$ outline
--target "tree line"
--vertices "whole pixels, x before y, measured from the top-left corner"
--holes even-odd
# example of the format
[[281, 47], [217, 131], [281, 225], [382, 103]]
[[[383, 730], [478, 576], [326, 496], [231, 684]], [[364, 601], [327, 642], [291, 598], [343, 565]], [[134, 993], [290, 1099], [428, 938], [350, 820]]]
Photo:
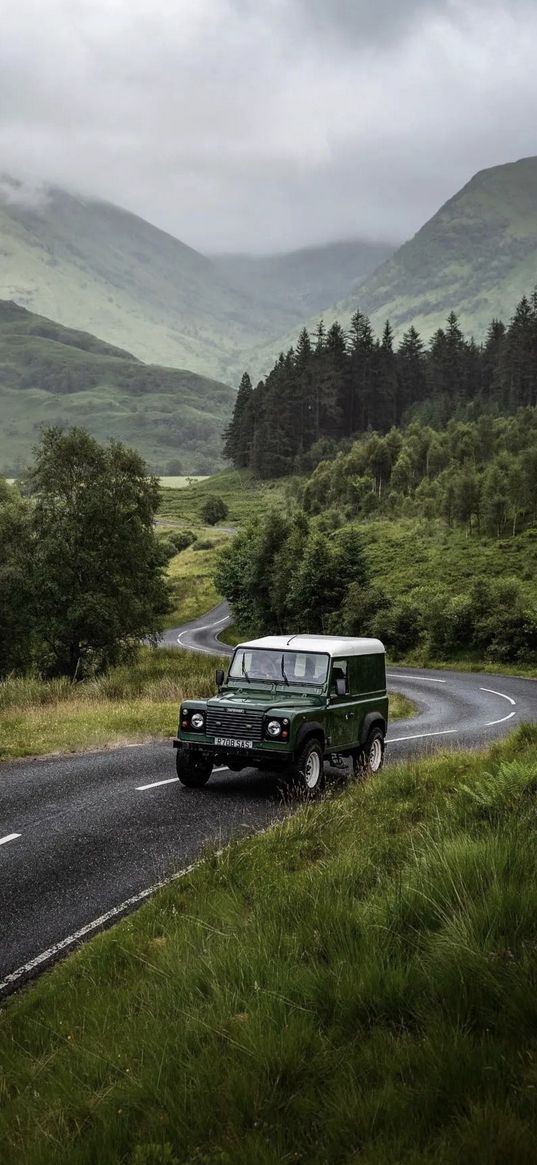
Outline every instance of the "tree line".
[[508, 416], [481, 415], [475, 422], [451, 420], [442, 431], [414, 421], [404, 429], [392, 429], [383, 436], [373, 434], [359, 438], [349, 449], [319, 463], [305, 484], [303, 495], [304, 510], [311, 515], [324, 514], [324, 520], [336, 525], [354, 518], [412, 516], [444, 519], [449, 526], [461, 525], [469, 532], [498, 538], [517, 533], [537, 521], [537, 408], [523, 408]]
[[530, 298], [523, 296], [508, 327], [500, 320], [492, 320], [483, 345], [464, 337], [455, 312], [450, 313], [445, 328], [438, 329], [427, 348], [415, 328], [410, 326], [396, 349], [391, 326], [387, 321], [381, 339], [375, 337], [368, 317], [357, 310], [346, 333], [337, 321], [326, 331], [321, 320], [312, 339], [304, 327], [295, 346], [280, 355], [269, 375], [254, 388], [247, 372], [242, 377], [231, 421], [225, 433], [224, 455], [238, 468], [250, 468], [258, 477], [273, 477], [313, 468], [326, 450], [368, 430], [384, 434], [416, 413], [424, 421], [440, 427], [458, 410], [509, 412], [537, 405], [537, 289]]
[[169, 549], [155, 535], [154, 520], [159, 504], [159, 480], [147, 475], [145, 464], [137, 452], [116, 441], [103, 448], [83, 429], [45, 429], [32, 465], [17, 489], [0, 478], [0, 677], [33, 671], [45, 676], [66, 675], [76, 680], [104, 669], [136, 651], [142, 638], [156, 637], [169, 606], [169, 590], [165, 575]]

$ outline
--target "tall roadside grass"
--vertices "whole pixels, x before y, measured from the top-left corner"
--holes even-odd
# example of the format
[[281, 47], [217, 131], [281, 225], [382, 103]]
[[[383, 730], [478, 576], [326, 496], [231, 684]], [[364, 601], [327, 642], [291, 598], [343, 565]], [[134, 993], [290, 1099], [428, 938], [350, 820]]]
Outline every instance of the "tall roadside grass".
[[127, 665], [114, 668], [104, 676], [75, 685], [65, 679], [45, 681], [38, 678], [9, 679], [0, 683], [0, 760], [130, 743], [173, 735], [176, 731], [178, 706], [182, 698], [204, 696], [215, 691], [214, 680], [218, 659], [173, 649], [142, 648], [137, 658]]
[[282, 1163], [382, 1165], [534, 1165], [537, 1139], [537, 728], [524, 728], [486, 754], [451, 754], [395, 767], [318, 804], [306, 805], [267, 833], [210, 854], [195, 871], [158, 894], [150, 903], [5, 1004], [0, 1016], [0, 1154], [12, 1165], [272, 1165]]

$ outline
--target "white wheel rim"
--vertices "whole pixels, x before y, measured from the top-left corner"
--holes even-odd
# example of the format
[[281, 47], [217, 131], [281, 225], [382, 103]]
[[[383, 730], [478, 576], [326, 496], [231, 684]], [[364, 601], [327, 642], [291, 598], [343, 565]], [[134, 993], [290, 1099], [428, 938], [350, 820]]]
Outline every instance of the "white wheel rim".
[[321, 765], [320, 757], [316, 751], [312, 751], [309, 755], [305, 764], [304, 773], [305, 782], [308, 789], [313, 789], [317, 786], [320, 777]]
[[380, 768], [382, 761], [382, 744], [379, 737], [375, 737], [371, 744], [369, 755], [369, 765], [372, 772], [376, 772]]

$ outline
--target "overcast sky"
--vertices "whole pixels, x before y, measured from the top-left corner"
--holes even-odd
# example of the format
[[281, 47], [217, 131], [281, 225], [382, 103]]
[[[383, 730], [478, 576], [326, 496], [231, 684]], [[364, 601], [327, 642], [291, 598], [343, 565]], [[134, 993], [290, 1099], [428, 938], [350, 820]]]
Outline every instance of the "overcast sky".
[[57, 183], [123, 204], [201, 250], [274, 250], [347, 237], [393, 240], [408, 237], [478, 169], [537, 153], [536, 0], [230, 0], [3, 0], [0, 36], [0, 170]]

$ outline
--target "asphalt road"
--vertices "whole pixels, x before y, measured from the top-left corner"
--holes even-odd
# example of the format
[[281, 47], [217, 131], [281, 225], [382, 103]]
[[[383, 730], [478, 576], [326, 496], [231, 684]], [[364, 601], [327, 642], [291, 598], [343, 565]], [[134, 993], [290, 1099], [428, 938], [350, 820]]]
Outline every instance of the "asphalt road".
[[[261, 828], [289, 811], [276, 784], [252, 770], [238, 775], [218, 770], [204, 789], [185, 790], [175, 778], [174, 753], [168, 741], [92, 753], [0, 764], [1, 796], [0, 827], [0, 994], [13, 990], [63, 952], [145, 898], [157, 884], [192, 864], [208, 846], [221, 845], [234, 836]], [[476, 747], [488, 744], [522, 721], [537, 719], [537, 685], [536, 681], [465, 673], [390, 669], [390, 687], [409, 695], [418, 705], [419, 715], [411, 720], [395, 722], [390, 730], [387, 763], [412, 754], [459, 746]], [[224, 604], [186, 627], [167, 632], [162, 642], [213, 653], [230, 654], [215, 638], [229, 618]]]

